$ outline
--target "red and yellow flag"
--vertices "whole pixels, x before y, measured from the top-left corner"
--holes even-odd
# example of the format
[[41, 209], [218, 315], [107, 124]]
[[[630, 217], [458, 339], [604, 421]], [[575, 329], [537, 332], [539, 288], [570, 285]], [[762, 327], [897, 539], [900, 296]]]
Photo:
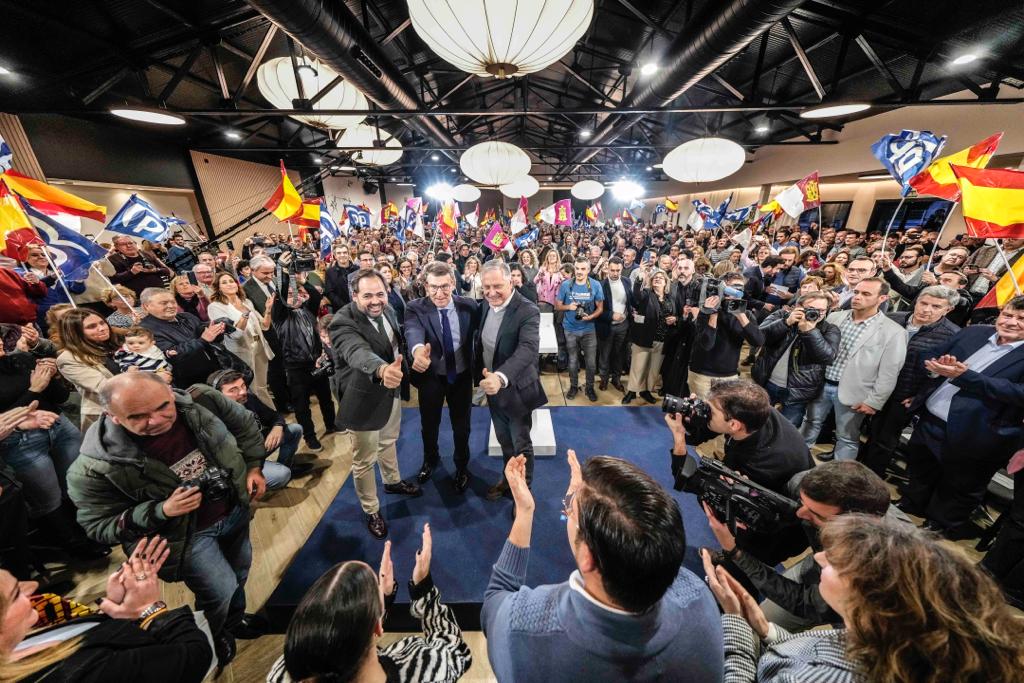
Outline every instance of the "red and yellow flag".
[[1004, 133], [1000, 132], [968, 148], [935, 160], [925, 169], [910, 179], [909, 184], [919, 194], [933, 196], [952, 201], [960, 201], [960, 188], [951, 168], [952, 165], [974, 168], [985, 168], [998, 147]]
[[27, 244], [40, 239], [21, 205], [20, 200], [0, 182], [0, 252], [8, 257], [22, 262], [27, 257], [26, 248]]
[[1024, 258], [1019, 258], [1016, 262], [996, 283], [974, 307], [979, 308], [1000, 308], [1017, 295], [1018, 287], [1024, 292]]
[[974, 168], [952, 165], [951, 169], [959, 185], [964, 218], [969, 236], [983, 238], [1024, 238], [1024, 172], [1015, 170]]
[[282, 160], [280, 164], [281, 176], [281, 184], [263, 206], [282, 222], [289, 220], [302, 210], [302, 200], [296, 189], [287, 174]]
[[679, 204], [671, 199], [666, 197], [664, 203], [665, 206], [668, 212], [678, 212], [679, 208]]
[[318, 198], [313, 199], [303, 200], [301, 206], [300, 211], [286, 220], [292, 223], [311, 228], [319, 228], [320, 224], [320, 207], [322, 198]]
[[457, 225], [455, 217], [454, 201], [445, 201], [437, 221], [438, 226], [445, 238], [450, 240], [457, 233]]
[[52, 186], [44, 182], [27, 177], [13, 170], [8, 170], [0, 175], [0, 181], [11, 191], [18, 195], [36, 209], [46, 214], [64, 213], [92, 219], [102, 223], [106, 217], [106, 206], [98, 205]]

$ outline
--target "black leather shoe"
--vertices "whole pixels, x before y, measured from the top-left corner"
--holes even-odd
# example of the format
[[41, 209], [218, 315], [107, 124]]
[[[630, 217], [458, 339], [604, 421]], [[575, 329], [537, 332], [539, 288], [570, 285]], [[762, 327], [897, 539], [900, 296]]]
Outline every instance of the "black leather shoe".
[[593, 387], [585, 387], [585, 394], [588, 399], [592, 402], [596, 402], [598, 399], [597, 395]]
[[825, 462], [831, 461], [835, 458], [835, 453], [833, 449], [833, 451], [819, 453], [814, 456], [819, 460]]
[[469, 474], [467, 469], [464, 468], [460, 468], [456, 470], [453, 480], [455, 488], [458, 493], [464, 493], [467, 489], [469, 485]]
[[639, 397], [652, 404], [657, 403], [657, 399], [648, 391], [644, 391], [639, 393]]
[[420, 484], [426, 483], [431, 477], [434, 470], [435, 470], [436, 464], [425, 461], [421, 467], [417, 476], [417, 479]]
[[486, 499], [490, 501], [499, 501], [501, 498], [510, 494], [510, 490], [507, 482], [503, 480], [488, 489], [486, 495]]
[[250, 640], [255, 639], [267, 634], [269, 630], [269, 624], [265, 618], [255, 614], [248, 613], [243, 616], [240, 624], [231, 630], [232, 636], [237, 639]]
[[607, 379], [603, 379], [600, 381], [599, 388], [602, 392], [603, 391], [607, 390], [609, 383]]
[[319, 440], [318, 440], [315, 435], [310, 437], [305, 438], [306, 448], [311, 451], [315, 452], [319, 452], [323, 450], [323, 447]]
[[295, 463], [290, 466], [290, 470], [293, 478], [309, 475], [314, 469], [314, 465], [311, 463]]
[[619, 391], [625, 393], [626, 390], [619, 379], [616, 379], [611, 382], [611, 384], [614, 388]]
[[626, 405], [630, 404], [632, 400], [636, 398], [636, 394], [633, 392], [626, 392], [621, 401], [622, 405]]
[[577, 386], [571, 386], [566, 395], [566, 400], [570, 400], [574, 399], [577, 395], [579, 390]]
[[392, 494], [408, 495], [409, 496], [417, 497], [422, 495], [422, 490], [418, 485], [405, 481], [401, 481], [395, 484], [385, 484], [384, 487], [385, 492]]
[[226, 630], [214, 637], [214, 648], [217, 659], [219, 669], [225, 668], [234, 658], [236, 654], [236, 647], [235, 638]]
[[367, 527], [370, 533], [377, 539], [382, 540], [388, 535], [388, 529], [385, 519], [378, 513], [366, 515]]

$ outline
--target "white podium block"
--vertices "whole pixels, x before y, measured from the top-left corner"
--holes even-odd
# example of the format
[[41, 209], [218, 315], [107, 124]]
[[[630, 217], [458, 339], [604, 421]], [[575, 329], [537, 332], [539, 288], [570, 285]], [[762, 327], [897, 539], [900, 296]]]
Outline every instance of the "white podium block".
[[[555, 438], [550, 410], [546, 409], [538, 409], [533, 411], [532, 420], [531, 439], [535, 456], [554, 456], [556, 452]], [[491, 423], [489, 432], [488, 455], [494, 457], [502, 457], [501, 447], [496, 437], [493, 423]]]
[[539, 342], [539, 354], [552, 354], [557, 353], [558, 349], [554, 323], [554, 317], [552, 312], [540, 312]]

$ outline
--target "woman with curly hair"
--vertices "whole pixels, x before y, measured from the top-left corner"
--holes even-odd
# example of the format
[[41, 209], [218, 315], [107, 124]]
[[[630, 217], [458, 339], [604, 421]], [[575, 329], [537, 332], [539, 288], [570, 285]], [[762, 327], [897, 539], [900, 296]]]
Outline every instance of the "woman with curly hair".
[[726, 683], [768, 682], [835, 683], [1009, 683], [1020, 680], [1024, 669], [1024, 621], [1012, 614], [995, 582], [958, 549], [942, 542], [935, 536], [899, 520], [852, 513], [837, 516], [822, 528], [823, 550], [814, 556], [821, 568], [820, 593], [825, 602], [843, 618], [844, 627], [791, 634], [768, 622], [756, 601], [721, 566], [713, 567], [707, 551], [702, 551], [709, 585], [723, 609]]

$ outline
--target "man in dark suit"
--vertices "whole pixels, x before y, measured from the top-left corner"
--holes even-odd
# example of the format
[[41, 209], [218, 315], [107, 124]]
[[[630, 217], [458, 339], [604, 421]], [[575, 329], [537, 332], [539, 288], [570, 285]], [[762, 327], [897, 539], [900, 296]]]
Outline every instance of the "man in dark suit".
[[616, 255], [609, 259], [606, 278], [601, 281], [606, 304], [595, 322], [596, 333], [598, 340], [598, 373], [601, 378], [599, 389], [603, 391], [607, 389], [609, 382], [618, 390], [625, 393], [625, 388], [621, 382], [621, 373], [624, 368], [629, 346], [629, 326], [634, 307], [633, 293], [630, 281], [623, 276], [623, 261]]
[[[526, 470], [527, 483], [532, 482], [533, 450], [530, 434], [533, 410], [547, 403], [547, 398], [540, 381], [537, 359], [539, 352], [539, 308], [513, 289], [510, 270], [505, 262], [493, 260], [486, 263], [481, 271], [485, 302], [483, 307], [476, 346], [479, 385], [487, 396], [492, 421], [505, 463], [517, 455], [524, 455], [527, 461]], [[509, 487], [504, 478], [488, 490], [488, 500], [497, 500], [508, 493]]]
[[361, 269], [352, 275], [351, 286], [353, 301], [336, 313], [329, 328], [332, 346], [341, 365], [338, 369], [346, 400], [341, 403], [336, 420], [337, 430], [350, 430], [354, 439], [352, 474], [355, 488], [371, 534], [380, 540], [387, 536], [387, 524], [380, 512], [374, 466], [379, 465], [386, 493], [418, 496], [421, 492], [419, 486], [402, 480], [399, 471], [396, 445], [401, 427], [401, 400], [408, 397], [408, 367], [404, 360], [405, 340], [393, 311], [387, 304], [387, 287], [382, 275], [372, 269]]
[[938, 349], [933, 358], [924, 361], [925, 370], [938, 376], [914, 398], [909, 410], [920, 411], [921, 417], [906, 452], [909, 482], [899, 506], [907, 512], [927, 517], [931, 526], [954, 536], [983, 498], [990, 479], [1024, 443], [1024, 296], [1018, 296], [1004, 305], [993, 326], [977, 325], [961, 330]]
[[448, 263], [432, 262], [424, 270], [427, 296], [411, 301], [406, 307], [405, 332], [413, 360], [411, 382], [418, 390], [424, 454], [418, 479], [421, 484], [428, 480], [439, 462], [438, 436], [443, 406], [447, 400], [454, 441], [455, 487], [461, 494], [468, 486], [469, 442], [475, 356], [474, 347], [479, 320], [479, 305], [474, 299], [455, 295], [456, 275]]
[[[269, 299], [277, 294], [274, 282], [277, 266], [270, 257], [260, 255], [252, 258], [250, 264], [252, 275], [242, 287], [247, 297], [261, 316], [265, 315]], [[283, 354], [278, 336], [273, 327], [263, 333], [275, 356], [268, 364], [267, 383], [273, 396], [275, 407], [279, 413], [287, 414], [293, 412], [285, 371]]]
[[766, 308], [765, 315], [773, 310], [774, 306], [765, 302], [768, 295], [766, 291], [767, 287], [772, 281], [783, 262], [781, 258], [774, 256], [767, 256], [760, 265], [753, 266], [743, 271], [743, 275], [746, 279], [744, 287], [744, 297], [747, 301], [748, 309], [759, 311]]
[[336, 244], [333, 249], [333, 263], [326, 269], [324, 295], [328, 298], [333, 312], [337, 312], [344, 306], [351, 302], [351, 298], [348, 280], [351, 274], [358, 270], [358, 266], [352, 262], [349, 247], [344, 244]]

